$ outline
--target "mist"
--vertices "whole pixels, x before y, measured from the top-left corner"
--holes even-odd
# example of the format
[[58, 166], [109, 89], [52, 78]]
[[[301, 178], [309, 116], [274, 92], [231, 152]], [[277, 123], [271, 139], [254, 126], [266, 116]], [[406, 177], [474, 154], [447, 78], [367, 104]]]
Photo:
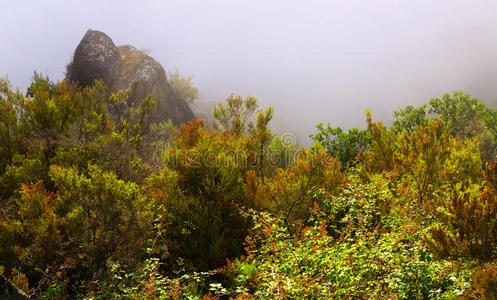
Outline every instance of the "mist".
[[200, 101], [222, 101], [232, 93], [257, 97], [263, 106], [275, 106], [277, 119], [285, 130], [296, 133], [302, 143], [309, 143], [308, 136], [320, 121], [344, 128], [365, 127], [364, 109], [371, 108], [374, 118], [390, 122], [392, 111], [408, 105], [419, 105], [453, 90], [464, 90], [494, 108], [497, 95], [497, 1], [393, 1], [288, 1], [230, 1], [226, 0], [204, 1], [32, 1], [1, 1], [0, 76], [7, 75], [13, 85], [23, 89], [27, 87], [34, 70], [42, 72], [54, 80], [60, 81], [78, 43], [89, 28], [102, 31], [111, 37], [116, 45], [130, 44], [138, 48], [151, 49], [151, 55], [168, 70], [178, 68], [184, 75], [195, 74], [194, 81], [202, 95]]

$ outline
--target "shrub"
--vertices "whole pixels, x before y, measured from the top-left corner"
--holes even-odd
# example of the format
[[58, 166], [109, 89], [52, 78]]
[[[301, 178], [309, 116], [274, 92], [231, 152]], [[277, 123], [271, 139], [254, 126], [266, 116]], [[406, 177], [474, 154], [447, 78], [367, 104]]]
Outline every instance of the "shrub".
[[428, 234], [426, 240], [427, 244], [434, 252], [443, 257], [449, 257], [453, 258], [462, 257], [466, 257], [475, 258], [483, 260], [490, 260], [497, 257], [497, 198], [493, 192], [488, 189], [488, 187], [483, 187], [476, 184], [464, 189], [459, 185], [446, 200], [440, 209], [440, 222], [428, 229]]
[[[104, 172], [96, 166], [90, 166], [88, 176], [83, 175], [74, 169], [52, 166], [49, 173], [58, 193], [47, 192], [41, 181], [30, 185], [23, 185], [20, 198], [16, 200], [17, 210], [10, 218], [1, 218], [2, 236], [12, 238], [3, 250], [11, 249], [19, 266], [29, 274], [32, 283], [43, 277], [62, 279], [70, 279], [69, 285], [74, 284], [75, 278], [84, 279], [101, 277], [110, 260], [120, 260], [131, 265], [141, 258], [141, 250], [147, 240], [148, 209], [137, 185], [118, 180], [115, 174]], [[2, 257], [1, 264], [12, 265], [8, 257]]]

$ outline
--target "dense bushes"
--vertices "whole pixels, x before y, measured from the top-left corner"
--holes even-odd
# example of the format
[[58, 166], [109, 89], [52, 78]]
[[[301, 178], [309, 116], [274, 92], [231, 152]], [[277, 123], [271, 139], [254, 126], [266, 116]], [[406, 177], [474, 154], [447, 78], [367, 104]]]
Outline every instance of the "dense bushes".
[[167, 299], [232, 297], [237, 298], [398, 298], [407, 299], [496, 297], [495, 266], [497, 258], [497, 163], [482, 165], [494, 160], [495, 111], [460, 92], [430, 101], [430, 106], [408, 107], [395, 112], [395, 120], [391, 128], [372, 120], [371, 113], [367, 112], [367, 130], [344, 130], [319, 124], [314, 146], [300, 149], [268, 130], [274, 108], [260, 110], [254, 97], [231, 96], [214, 108], [213, 128], [209, 128], [200, 120], [193, 120], [176, 130], [171, 123], [152, 123], [150, 117], [157, 105], [150, 96], [137, 103], [129, 103], [126, 91], [110, 94], [100, 82], [84, 89], [61, 82], [56, 84], [36, 73], [26, 95], [12, 89], [6, 80], [0, 79], [0, 270], [17, 285], [37, 297], [56, 298], [163, 298]]
[[364, 155], [364, 163], [361, 167], [363, 174], [368, 175], [384, 172], [392, 172], [397, 181], [405, 183], [399, 186], [406, 195], [420, 203], [437, 201], [437, 191], [452, 187], [457, 183], [467, 183], [481, 178], [481, 162], [476, 141], [472, 140], [463, 141], [450, 135], [444, 122], [439, 119], [428, 122], [426, 126], [418, 126], [410, 132], [404, 131], [396, 135], [393, 128], [387, 129], [381, 122], [373, 123], [369, 117], [368, 124], [372, 137], [371, 151]]
[[203, 123], [199, 121], [192, 121], [180, 129], [180, 135], [166, 152], [164, 156], [165, 167], [161, 172], [150, 179], [150, 198], [164, 213], [160, 221], [164, 224], [166, 232], [166, 244], [173, 258], [183, 257], [190, 264], [201, 269], [208, 269], [223, 265], [226, 257], [233, 257], [242, 253], [242, 243], [245, 236], [245, 221], [239, 214], [238, 206], [245, 205], [244, 193], [242, 182], [253, 158], [249, 153], [248, 139], [240, 138], [230, 135], [221, 136], [212, 131], [203, 129]]
[[345, 181], [345, 177], [341, 170], [338, 160], [329, 156], [321, 146], [317, 145], [315, 148], [298, 151], [293, 167], [285, 169], [278, 169], [276, 175], [268, 179], [264, 182], [253, 173], [250, 173], [250, 177], [247, 180], [247, 192], [252, 198], [250, 201], [261, 208], [272, 212], [282, 218], [287, 225], [298, 223], [302, 225], [311, 215], [311, 211], [315, 205], [322, 205], [321, 199], [313, 196], [312, 192], [318, 188], [322, 188], [325, 193], [329, 195], [335, 194], [339, 189], [341, 184]]
[[[69, 292], [74, 293], [82, 281], [102, 276], [110, 260], [118, 260], [130, 265], [140, 261], [151, 233], [151, 212], [138, 184], [149, 174], [150, 168], [139, 155], [146, 125], [125, 116], [113, 122], [108, 113], [109, 100], [104, 86], [97, 81], [94, 86], [83, 89], [63, 82], [56, 85], [36, 73], [26, 96], [12, 90], [5, 80], [1, 80], [0, 104], [2, 108], [1, 128], [3, 152], [0, 179], [1, 208], [0, 221], [2, 244], [0, 262], [7, 274], [14, 270], [25, 273], [30, 282], [30, 286], [43, 290], [50, 279], [65, 282]], [[145, 120], [149, 111], [131, 108], [128, 116], [143, 115]]]
[[[80, 175], [76, 170], [52, 166], [50, 170], [50, 177], [56, 186], [57, 194], [46, 190], [41, 181], [30, 185], [22, 185], [19, 199], [15, 201], [17, 213], [10, 215], [8, 219], [2, 218], [2, 233], [11, 238], [10, 245], [12, 252], [10, 258], [22, 264], [24, 269], [30, 267], [34, 270], [42, 270], [44, 274], [61, 280], [73, 278], [88, 279], [94, 275], [105, 271], [109, 259], [131, 262], [137, 259], [146, 239], [148, 218], [140, 209], [144, 207], [143, 200], [137, 185], [118, 180], [114, 174], [103, 172], [95, 166], [90, 166], [89, 177]], [[2, 256], [4, 260], [10, 256]], [[8, 265], [8, 260], [2, 263]]]

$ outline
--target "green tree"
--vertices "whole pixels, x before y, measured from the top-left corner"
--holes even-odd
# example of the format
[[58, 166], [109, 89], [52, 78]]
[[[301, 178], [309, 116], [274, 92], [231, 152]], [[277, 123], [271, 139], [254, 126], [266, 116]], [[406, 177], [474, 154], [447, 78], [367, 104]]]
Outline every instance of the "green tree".
[[318, 133], [310, 136], [314, 141], [320, 143], [328, 152], [332, 156], [338, 158], [343, 168], [347, 168], [355, 164], [355, 160], [358, 155], [359, 154], [368, 150], [371, 140], [368, 130], [360, 130], [356, 128], [349, 129], [348, 132], [344, 132], [340, 127], [332, 128], [329, 123], [326, 127], [321, 123], [317, 125]]
[[167, 245], [169, 256], [165, 261], [172, 264], [179, 257], [183, 258], [188, 268], [206, 270], [221, 266], [227, 257], [235, 257], [243, 252], [242, 242], [246, 234], [246, 221], [240, 216], [238, 205], [245, 205], [245, 200], [242, 182], [248, 169], [252, 166], [256, 156], [255, 149], [251, 150], [247, 138], [203, 129], [202, 121], [192, 121], [180, 128], [177, 138], [164, 154], [165, 168], [148, 180], [148, 195], [159, 213], [161, 226], [165, 231], [163, 244]]
[[463, 257], [483, 260], [488, 261], [497, 258], [497, 228], [496, 224], [497, 212], [497, 198], [494, 193], [490, 188], [476, 184], [465, 187], [459, 185], [445, 198], [440, 208], [439, 221], [428, 228], [425, 238], [426, 243], [431, 250], [441, 257], [455, 259]]
[[[464, 138], [474, 138], [484, 129], [479, 126], [486, 126], [493, 131], [497, 130], [497, 113], [494, 111], [486, 107], [484, 103], [461, 91], [455, 91], [452, 96], [447, 93], [443, 95], [442, 99], [438, 98], [431, 99], [429, 103], [431, 107], [430, 106], [429, 112], [442, 119], [446, 122], [449, 127], [452, 134]], [[482, 123], [478, 122], [478, 126], [474, 127], [474, 123], [480, 120], [484, 121]]]
[[[247, 124], [242, 121], [231, 122], [232, 118], [224, 119], [223, 131], [205, 130], [203, 121], [191, 121], [180, 128], [174, 141], [163, 155], [165, 168], [148, 180], [148, 194], [160, 213], [161, 227], [165, 229], [164, 243], [168, 248], [170, 262], [179, 257], [184, 258], [188, 266], [205, 270], [222, 265], [227, 257], [235, 257], [243, 252], [242, 242], [248, 230], [246, 221], [241, 215], [241, 207], [253, 205], [246, 196], [244, 184], [249, 172], [256, 173], [262, 178], [266, 178], [274, 173], [274, 169], [270, 164], [269, 145], [273, 136], [268, 127], [273, 115], [273, 107], [259, 111], [256, 125], [250, 130], [240, 124]], [[228, 106], [219, 105], [221, 115], [231, 109], [235, 110], [235, 118], [246, 113], [235, 109], [257, 108], [256, 98], [247, 98], [249, 102], [244, 102], [242, 98], [232, 96], [227, 100]]]
[[254, 125], [251, 119], [257, 111], [258, 107], [257, 99], [252, 96], [248, 96], [244, 99], [239, 96], [230, 95], [225, 101], [226, 105], [220, 102], [213, 108], [212, 114], [214, 118], [213, 127], [219, 130], [233, 133], [238, 136], [240, 136], [248, 132]]
[[426, 108], [428, 106], [425, 104], [417, 108], [410, 106], [406, 106], [405, 108], [398, 111], [394, 111], [394, 118], [393, 125], [396, 131], [400, 133], [404, 130], [411, 132], [419, 126], [426, 126], [428, 123]]
[[287, 136], [280, 136], [276, 135], [271, 141], [269, 147], [270, 163], [275, 169], [280, 168], [284, 169], [288, 168], [292, 166], [298, 149], [298, 147], [293, 138], [287, 139]]
[[430, 107], [429, 112], [442, 119], [446, 122], [449, 127], [452, 134], [459, 137], [471, 139], [477, 137], [479, 138], [479, 146], [483, 162], [491, 163], [495, 160], [497, 151], [497, 145], [496, 141], [497, 131], [497, 111], [486, 107], [484, 103], [477, 99], [461, 91], [455, 91], [452, 96], [445, 93], [442, 99], [436, 98], [430, 100]]
[[254, 171], [250, 172], [246, 182], [246, 187], [248, 195], [253, 206], [267, 210], [281, 217], [285, 224], [289, 225], [302, 224], [306, 222], [310, 216], [313, 209], [322, 205], [321, 198], [314, 197], [312, 193], [316, 188], [322, 188], [328, 196], [336, 193], [345, 179], [337, 159], [329, 156], [326, 151], [320, 144], [316, 144], [312, 149], [304, 149], [300, 150], [294, 162], [293, 166], [286, 169], [277, 169], [276, 176], [270, 177], [265, 181]]
[[396, 135], [393, 128], [386, 129], [381, 122], [377, 123], [372, 123], [369, 115], [368, 117], [369, 129], [373, 138], [372, 151], [366, 155], [364, 168], [372, 173], [393, 172], [399, 180], [404, 183], [404, 191], [420, 203], [433, 200], [435, 190], [440, 190], [448, 185], [452, 186], [459, 182], [467, 184], [473, 180], [479, 180], [481, 172], [481, 162], [476, 142], [472, 140], [463, 141], [450, 135], [450, 133], [443, 120], [432, 120], [425, 126], [418, 126], [411, 132], [405, 131]]
[[20, 101], [22, 101], [23, 97], [19, 91], [15, 92], [12, 89], [7, 79], [0, 78], [0, 174], [3, 173], [7, 165], [11, 164], [14, 155], [20, 152], [23, 145], [22, 141], [25, 133], [21, 128], [18, 115], [16, 110], [18, 110]]
[[27, 97], [34, 97], [36, 92], [37, 91], [42, 90], [47, 92], [51, 95], [55, 94], [56, 90], [56, 84], [49, 79], [48, 76], [44, 76], [43, 74], [36, 71], [35, 70], [31, 80], [31, 84], [28, 88], [26, 94]]
[[269, 147], [273, 136], [272, 132], [269, 129], [269, 124], [273, 117], [274, 113], [274, 107], [270, 107], [265, 110], [259, 111], [257, 118], [257, 122], [255, 128], [252, 128], [251, 133], [249, 137], [250, 141], [255, 148], [257, 153], [256, 164], [257, 173], [261, 178], [263, 182], [267, 176], [273, 175], [274, 169], [270, 163], [270, 151]]
[[199, 96], [199, 90], [194, 86], [193, 79], [194, 75], [192, 74], [186, 77], [181, 74], [177, 68], [174, 72], [168, 72], [168, 76], [169, 80], [182, 97], [190, 104], [197, 100]]
[[10, 255], [0, 257], [0, 264], [11, 267], [16, 266], [28, 274], [32, 284], [42, 280], [45, 276], [67, 282], [74, 290], [77, 286], [75, 279], [83, 280], [100, 278], [110, 261], [119, 261], [126, 265], [131, 266], [141, 258], [142, 250], [148, 239], [147, 228], [151, 223], [149, 210], [137, 184], [121, 181], [114, 173], [105, 172], [92, 164], [88, 168], [88, 175], [80, 174], [76, 169], [57, 166], [50, 166], [50, 178], [55, 185], [56, 193], [47, 191], [41, 181], [28, 185], [22, 185], [19, 197], [15, 199], [16, 209], [9, 214], [0, 216], [0, 224], [2, 244], [1, 251]]

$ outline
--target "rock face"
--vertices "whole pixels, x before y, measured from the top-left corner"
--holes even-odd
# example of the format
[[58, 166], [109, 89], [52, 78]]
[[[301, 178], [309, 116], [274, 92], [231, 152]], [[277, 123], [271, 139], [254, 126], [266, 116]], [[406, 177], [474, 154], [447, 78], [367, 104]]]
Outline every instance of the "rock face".
[[172, 120], [175, 125], [186, 122], [194, 118], [194, 114], [184, 100], [167, 79], [166, 72], [160, 63], [142, 51], [128, 45], [117, 47], [105, 33], [98, 31], [88, 30], [75, 51], [73, 61], [69, 66], [67, 72], [68, 79], [83, 86], [91, 85], [95, 79], [100, 79], [108, 86], [110, 91], [128, 90], [130, 103], [137, 104], [149, 94], [159, 104], [153, 118], [155, 122]]
[[74, 54], [74, 59], [68, 72], [68, 76], [71, 80], [75, 81], [84, 86], [91, 85], [95, 79], [101, 79], [107, 86], [111, 86], [119, 73], [120, 57], [118, 49], [110, 38], [103, 33], [98, 31], [88, 30], [78, 46], [77, 47]]

